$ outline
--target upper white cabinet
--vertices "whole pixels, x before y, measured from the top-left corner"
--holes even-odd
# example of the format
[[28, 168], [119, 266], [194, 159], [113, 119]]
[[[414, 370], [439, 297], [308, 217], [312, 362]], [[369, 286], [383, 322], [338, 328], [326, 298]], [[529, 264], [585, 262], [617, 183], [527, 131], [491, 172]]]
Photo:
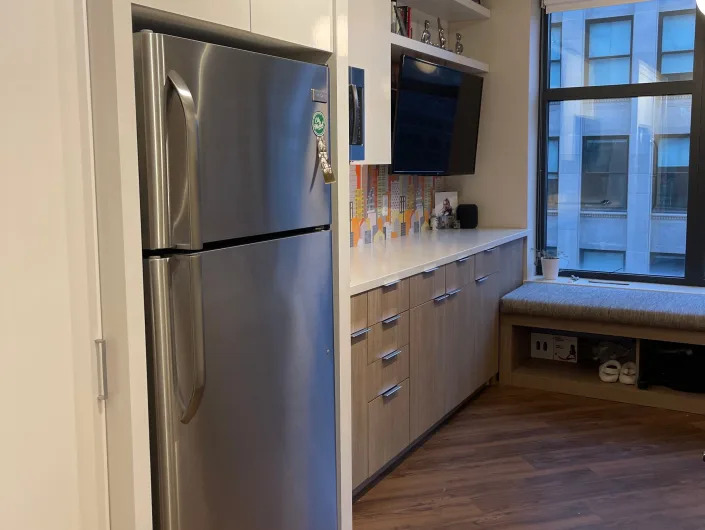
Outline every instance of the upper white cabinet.
[[333, 0], [251, 0], [251, 31], [258, 34], [305, 46], [327, 51], [333, 51], [332, 42]]
[[[209, 0], [205, 1], [183, 0], [137, 0], [135, 3], [149, 7], [226, 26], [237, 29], [250, 30], [250, 0]], [[265, 0], [256, 0], [263, 4]]]
[[365, 114], [364, 118], [365, 130], [365, 159], [355, 163], [384, 165], [391, 163], [391, 58], [390, 3], [382, 0], [354, 0], [349, 3], [349, 66], [365, 69], [365, 89], [364, 96]]

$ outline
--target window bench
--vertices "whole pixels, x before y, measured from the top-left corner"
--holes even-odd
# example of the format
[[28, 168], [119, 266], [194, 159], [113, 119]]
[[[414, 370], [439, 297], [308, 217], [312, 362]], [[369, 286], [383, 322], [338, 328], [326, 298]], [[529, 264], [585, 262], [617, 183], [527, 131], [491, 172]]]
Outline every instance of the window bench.
[[696, 413], [705, 414], [705, 394], [691, 394], [660, 387], [651, 387], [647, 390], [617, 383], [601, 383], [595, 370], [586, 370], [573, 363], [530, 358], [530, 333], [535, 330], [572, 334], [634, 339], [638, 370], [641, 341], [661, 341], [705, 346], [705, 294], [641, 290], [629, 288], [605, 287], [529, 282], [503, 297], [500, 306], [501, 317], [500, 346], [500, 384], [559, 392]]

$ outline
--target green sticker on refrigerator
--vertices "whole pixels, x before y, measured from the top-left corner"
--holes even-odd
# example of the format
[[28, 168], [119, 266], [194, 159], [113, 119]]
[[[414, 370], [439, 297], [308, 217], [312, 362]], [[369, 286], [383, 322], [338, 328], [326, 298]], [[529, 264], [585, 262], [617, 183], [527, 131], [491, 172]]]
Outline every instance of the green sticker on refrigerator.
[[312, 121], [312, 127], [314, 134], [318, 137], [322, 137], [325, 133], [326, 126], [326, 122], [324, 114], [320, 111], [316, 111], [313, 116]]

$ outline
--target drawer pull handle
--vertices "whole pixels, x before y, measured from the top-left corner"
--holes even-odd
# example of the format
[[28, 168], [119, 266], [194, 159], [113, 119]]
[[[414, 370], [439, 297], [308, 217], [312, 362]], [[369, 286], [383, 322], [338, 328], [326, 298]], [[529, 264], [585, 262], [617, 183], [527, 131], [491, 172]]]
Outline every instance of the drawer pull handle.
[[457, 294], [462, 290], [462, 288], [458, 288], [447, 293], [449, 297]]
[[392, 352], [382, 357], [381, 358], [382, 361], [387, 362], [397, 357], [403, 351], [400, 349], [397, 350]]
[[392, 323], [400, 319], [401, 318], [401, 314], [399, 314], [384, 320], [382, 320], [382, 324], [387, 325]]
[[458, 263], [462, 263], [467, 262], [470, 258], [472, 256], [468, 256], [461, 258], [455, 261]]
[[399, 391], [402, 387], [399, 383], [393, 387], [382, 394], [383, 399], [384, 398], [388, 398], [392, 396]]
[[351, 334], [352, 339], [353, 338], [356, 338], [368, 333], [368, 332], [372, 329], [368, 327]]
[[483, 252], [488, 253], [493, 253], [496, 249], [498, 247], [492, 247], [494, 248], [487, 249]]
[[447, 299], [450, 295], [449, 294], [445, 294], [433, 299], [435, 301], [433, 302], [439, 303]]
[[396, 285], [400, 283], [401, 281], [402, 280], [399, 279], [383, 284], [382, 288], [388, 288]]
[[436, 266], [422, 271], [422, 274], [429, 274], [434, 272], [440, 268], [440, 266]]
[[477, 284], [478, 284], [482, 283], [488, 279], [490, 275], [487, 275], [475, 280]]

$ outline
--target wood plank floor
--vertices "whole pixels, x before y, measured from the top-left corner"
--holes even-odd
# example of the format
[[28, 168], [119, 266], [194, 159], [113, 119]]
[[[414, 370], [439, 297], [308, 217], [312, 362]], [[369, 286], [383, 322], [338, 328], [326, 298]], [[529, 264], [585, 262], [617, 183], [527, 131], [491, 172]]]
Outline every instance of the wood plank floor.
[[705, 442], [705, 416], [689, 414], [531, 390], [493, 387], [481, 394], [392, 472], [354, 504], [354, 530], [466, 528], [560, 530], [568, 529], [705, 530], [705, 464], [702, 459]]

